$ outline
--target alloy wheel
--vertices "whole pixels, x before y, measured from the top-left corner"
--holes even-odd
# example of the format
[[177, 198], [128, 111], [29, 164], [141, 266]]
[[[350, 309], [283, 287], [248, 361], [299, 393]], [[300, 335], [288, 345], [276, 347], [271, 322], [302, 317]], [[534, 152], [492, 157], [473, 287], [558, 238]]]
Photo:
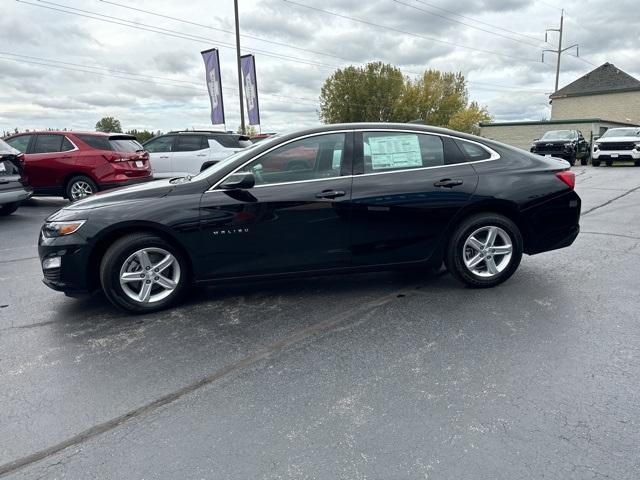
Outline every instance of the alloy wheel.
[[93, 194], [94, 192], [92, 186], [88, 183], [84, 181], [77, 181], [72, 185], [71, 190], [71, 194], [72, 200], [78, 200], [84, 198]]
[[511, 260], [513, 252], [513, 246], [511, 238], [506, 231], [499, 227], [495, 226], [484, 226], [474, 231], [467, 239], [464, 244], [463, 251], [463, 259], [466, 267], [474, 274], [480, 277], [487, 278], [491, 278], [496, 276], [503, 272], [508, 266]]
[[133, 253], [126, 259], [121, 268], [119, 277], [120, 285], [124, 293], [131, 299], [137, 302], [149, 304], [158, 302], [166, 298], [174, 292], [178, 286], [181, 276], [180, 266], [175, 256], [163, 248], [144, 248]]

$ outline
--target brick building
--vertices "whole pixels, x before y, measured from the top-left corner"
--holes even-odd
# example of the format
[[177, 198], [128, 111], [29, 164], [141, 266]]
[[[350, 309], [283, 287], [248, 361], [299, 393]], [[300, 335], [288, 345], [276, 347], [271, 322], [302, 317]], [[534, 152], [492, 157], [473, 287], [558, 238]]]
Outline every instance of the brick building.
[[554, 93], [550, 96], [552, 109], [551, 121], [502, 122], [481, 124], [481, 136], [499, 141], [522, 148], [528, 149], [533, 139], [541, 137], [548, 130], [573, 129], [581, 130], [587, 139], [602, 135], [608, 128], [640, 125], [640, 81], [609, 63], [606, 63]]

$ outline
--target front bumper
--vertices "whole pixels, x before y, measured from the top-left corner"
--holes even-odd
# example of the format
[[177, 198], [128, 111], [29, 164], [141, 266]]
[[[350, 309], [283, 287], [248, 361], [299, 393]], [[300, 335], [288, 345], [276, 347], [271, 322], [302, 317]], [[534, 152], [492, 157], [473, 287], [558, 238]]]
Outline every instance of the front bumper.
[[631, 150], [604, 150], [597, 149], [592, 151], [592, 160], [609, 161], [635, 161], [640, 160], [640, 151], [635, 149]]
[[31, 189], [21, 188], [18, 188], [7, 191], [0, 192], [0, 205], [3, 205], [20, 202], [24, 201], [28, 199], [33, 195], [33, 191]]
[[40, 234], [38, 249], [41, 265], [44, 260], [56, 257], [60, 257], [60, 268], [43, 269], [43, 283], [54, 290], [61, 291], [70, 295], [89, 293], [91, 289], [89, 283], [89, 272], [90, 248], [83, 238], [74, 234], [67, 237], [47, 238]]

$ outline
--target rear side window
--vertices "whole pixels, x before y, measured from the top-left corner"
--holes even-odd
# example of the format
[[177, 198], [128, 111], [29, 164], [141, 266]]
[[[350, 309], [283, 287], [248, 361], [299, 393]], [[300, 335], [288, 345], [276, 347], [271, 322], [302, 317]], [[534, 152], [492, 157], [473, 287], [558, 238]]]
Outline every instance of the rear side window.
[[29, 143], [33, 135], [23, 135], [17, 137], [6, 140], [9, 145], [22, 153], [26, 153]]
[[111, 150], [108, 138], [106, 136], [90, 135], [76, 135], [80, 140], [95, 149], [102, 150]]
[[477, 144], [461, 140], [456, 139], [456, 142], [463, 152], [468, 157], [469, 161], [473, 161], [486, 160], [491, 158], [491, 154], [489, 151]]
[[[66, 138], [62, 135], [53, 135], [46, 134], [42, 135], [37, 135], [33, 148], [31, 153], [35, 154], [44, 153], [54, 153], [63, 151], [63, 142]], [[72, 149], [74, 147], [68, 148], [71, 144], [67, 141], [69, 145], [65, 145], [65, 149], [68, 150]]]
[[208, 147], [205, 137], [197, 135], [183, 135], [178, 137], [178, 139], [176, 147], [174, 151], [183, 152], [194, 151], [201, 150]]
[[372, 173], [413, 169], [418, 168], [440, 166], [444, 164], [444, 152], [442, 140], [438, 136], [413, 133], [379, 132], [364, 132], [363, 137], [364, 161], [364, 173]]

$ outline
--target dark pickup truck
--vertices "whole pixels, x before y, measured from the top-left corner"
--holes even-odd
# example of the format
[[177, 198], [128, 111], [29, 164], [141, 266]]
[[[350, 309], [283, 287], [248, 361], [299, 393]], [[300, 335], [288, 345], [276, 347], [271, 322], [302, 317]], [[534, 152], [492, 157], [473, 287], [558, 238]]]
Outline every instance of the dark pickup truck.
[[0, 140], [0, 216], [4, 216], [9, 215], [16, 211], [20, 204], [25, 200], [31, 197], [32, 193], [32, 189], [28, 186], [23, 169], [24, 155], [19, 152], [8, 145], [4, 141]]
[[530, 152], [544, 156], [548, 156], [560, 158], [567, 160], [573, 166], [578, 159], [582, 165], [587, 165], [589, 159], [590, 149], [589, 143], [579, 130], [555, 130], [546, 132], [540, 139], [534, 140]]

